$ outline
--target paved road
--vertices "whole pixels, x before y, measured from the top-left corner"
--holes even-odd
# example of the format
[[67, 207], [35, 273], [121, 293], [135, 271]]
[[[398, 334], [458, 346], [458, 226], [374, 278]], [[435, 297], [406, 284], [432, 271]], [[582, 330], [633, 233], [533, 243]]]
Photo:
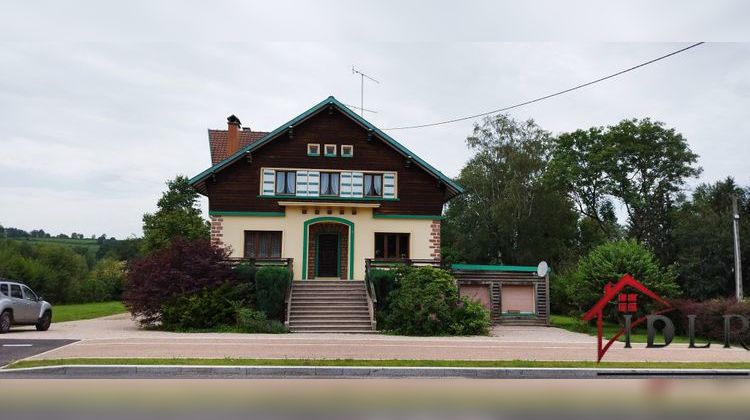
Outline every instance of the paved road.
[[4, 366], [15, 361], [49, 351], [50, 350], [76, 342], [78, 340], [66, 339], [20, 339], [0, 339], [0, 366]]
[[[453, 359], [476, 360], [596, 360], [596, 338], [555, 328], [497, 326], [489, 337], [412, 337], [354, 334], [228, 334], [208, 333], [190, 334], [139, 330], [127, 314], [96, 319], [53, 324], [49, 331], [39, 332], [32, 329], [15, 329], [12, 338], [78, 339], [82, 341], [33, 357], [35, 359], [96, 357], [119, 358], [289, 358], [346, 359]], [[750, 352], [740, 348], [724, 349], [717, 342], [708, 349], [689, 349], [686, 344], [673, 344], [665, 349], [646, 349], [644, 344], [634, 344], [632, 349], [624, 349], [621, 344], [615, 344], [606, 355], [605, 361], [733, 361], [750, 362]]]

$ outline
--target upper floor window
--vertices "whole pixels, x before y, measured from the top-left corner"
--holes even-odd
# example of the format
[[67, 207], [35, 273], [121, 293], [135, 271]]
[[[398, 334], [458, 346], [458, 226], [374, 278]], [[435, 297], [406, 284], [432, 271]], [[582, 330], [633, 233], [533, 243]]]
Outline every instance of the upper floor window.
[[296, 191], [296, 171], [276, 171], [275, 193], [278, 195], [294, 195]]
[[342, 145], [341, 148], [341, 156], [344, 157], [353, 157], [353, 146], [351, 145]]
[[367, 197], [378, 197], [382, 196], [382, 174], [364, 174], [364, 195]]
[[308, 156], [319, 156], [320, 154], [320, 145], [318, 144], [312, 144], [312, 143], [307, 145], [307, 152]]
[[334, 144], [325, 144], [324, 147], [324, 155], [327, 157], [333, 157], [337, 156], [337, 146]]
[[322, 172], [320, 175], [320, 195], [327, 196], [339, 196], [340, 174], [338, 173], [332, 173]]

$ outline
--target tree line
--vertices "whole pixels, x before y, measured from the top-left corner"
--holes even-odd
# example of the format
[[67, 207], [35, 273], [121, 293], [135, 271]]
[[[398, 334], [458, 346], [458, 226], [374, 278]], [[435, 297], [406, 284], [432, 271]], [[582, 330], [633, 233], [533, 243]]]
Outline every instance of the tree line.
[[[711, 183], [701, 183], [689, 193], [686, 184], [701, 174], [697, 156], [680, 133], [662, 123], [648, 119], [628, 119], [607, 127], [595, 127], [554, 135], [531, 120], [517, 121], [507, 115], [495, 115], [476, 124], [466, 143], [474, 153], [457, 178], [467, 192], [448, 203], [443, 224], [443, 257], [448, 262], [463, 262], [518, 265], [536, 265], [541, 259], [551, 263], [559, 292], [553, 295], [553, 305], [568, 310], [576, 301], [575, 282], [582, 277], [580, 271], [602, 263], [610, 268], [620, 263], [606, 258], [629, 261], [664, 281], [664, 290], [675, 296], [699, 300], [731, 296], [734, 289], [731, 198], [737, 196], [741, 215], [750, 212], [750, 189], [738, 185], [732, 177]], [[746, 247], [741, 257], [746, 271], [750, 263], [750, 248]], [[741, 237], [750, 238], [750, 224], [742, 223]], [[596, 284], [592, 293], [600, 296], [602, 285]]]

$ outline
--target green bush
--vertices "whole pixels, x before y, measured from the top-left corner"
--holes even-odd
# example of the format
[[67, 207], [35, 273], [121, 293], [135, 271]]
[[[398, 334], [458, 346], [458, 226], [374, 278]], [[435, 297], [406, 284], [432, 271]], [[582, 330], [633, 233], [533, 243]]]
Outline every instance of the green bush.
[[0, 240], [0, 277], [9, 278], [26, 283], [38, 294], [54, 304], [80, 301], [80, 289], [88, 271], [86, 259], [72, 250], [70, 247], [56, 244], [37, 244], [21, 243], [11, 240]]
[[368, 279], [373, 285], [377, 300], [377, 305], [376, 309], [380, 311], [386, 308], [389, 302], [389, 296], [392, 290], [394, 290], [396, 286], [396, 270], [380, 269], [371, 269], [367, 274]]
[[115, 300], [119, 300], [122, 293], [124, 277], [124, 262], [115, 260], [110, 258], [105, 258], [96, 264], [86, 280], [82, 283], [80, 291], [80, 300], [87, 302], [101, 302]]
[[224, 297], [228, 290], [227, 285], [213, 289], [207, 289], [195, 294], [182, 295], [163, 306], [161, 319], [163, 328], [168, 330], [208, 329], [223, 325], [232, 325], [235, 315], [235, 309]]
[[[564, 276], [568, 277], [561, 281], [564, 286], [564, 294], [555, 294], [556, 299], [565, 299], [579, 313], [585, 312], [600, 299], [607, 283], [616, 283], [624, 274], [628, 274], [665, 299], [679, 295], [679, 288], [676, 282], [676, 276], [672, 267], [666, 268], [662, 267], [653, 253], [643, 245], [633, 240], [620, 241], [605, 243], [595, 248], [586, 256], [579, 261], [575, 269]], [[613, 321], [617, 321], [617, 314], [613, 307], [605, 312], [606, 319]]]
[[255, 275], [256, 287], [256, 303], [257, 309], [265, 313], [270, 319], [279, 321], [283, 319], [284, 298], [285, 292], [291, 281], [291, 274], [287, 269], [282, 267], [267, 266], [259, 269]]
[[234, 276], [241, 282], [246, 283], [254, 283], [257, 271], [257, 269], [254, 264], [248, 263], [242, 263], [234, 267], [232, 271]]
[[450, 326], [450, 335], [488, 335], [491, 322], [489, 311], [480, 303], [464, 297], [459, 305], [454, 312], [453, 320]]
[[162, 329], [180, 331], [202, 329], [211, 329], [223, 326], [234, 325], [237, 321], [238, 306], [243, 305], [251, 296], [251, 287], [247, 284], [234, 285], [227, 283], [219, 287], [205, 289], [197, 293], [184, 295], [178, 297], [172, 301], [163, 305], [161, 313]]
[[489, 328], [489, 312], [479, 304], [459, 299], [458, 289], [451, 275], [446, 271], [429, 267], [414, 268], [404, 267], [397, 270], [396, 276], [398, 287], [391, 292], [390, 301], [383, 319], [383, 328], [396, 334], [426, 336], [455, 334], [462, 335], [486, 333]]
[[237, 327], [239, 331], [246, 333], [271, 333], [275, 334], [288, 332], [287, 328], [281, 322], [274, 320], [268, 320], [266, 314], [261, 311], [254, 310], [250, 308], [241, 308], [237, 313]]

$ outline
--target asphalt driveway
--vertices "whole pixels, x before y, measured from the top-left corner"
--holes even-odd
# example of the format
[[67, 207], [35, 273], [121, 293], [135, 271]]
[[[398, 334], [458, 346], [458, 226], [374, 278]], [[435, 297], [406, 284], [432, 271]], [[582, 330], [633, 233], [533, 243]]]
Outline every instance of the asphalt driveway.
[[[81, 341], [31, 357], [35, 359], [74, 358], [273, 358], [358, 359], [529, 360], [596, 361], [596, 338], [587, 335], [550, 327], [520, 326], [496, 326], [488, 337], [409, 337], [374, 334], [282, 334], [182, 333], [142, 330], [125, 314], [102, 318], [53, 324], [48, 332], [38, 332], [33, 329], [16, 329], [11, 337], [15, 339], [64, 339]], [[613, 346], [604, 359], [610, 361], [710, 361], [714, 362], [731, 361], [750, 362], [750, 352], [740, 348], [724, 349], [717, 343], [706, 349], [689, 349], [686, 344], [673, 344], [663, 349], [646, 349], [644, 344], [634, 344], [632, 349], [625, 349], [618, 343]]]
[[4, 366], [18, 360], [22, 359], [73, 343], [78, 340], [62, 339], [0, 339], [0, 366]]

